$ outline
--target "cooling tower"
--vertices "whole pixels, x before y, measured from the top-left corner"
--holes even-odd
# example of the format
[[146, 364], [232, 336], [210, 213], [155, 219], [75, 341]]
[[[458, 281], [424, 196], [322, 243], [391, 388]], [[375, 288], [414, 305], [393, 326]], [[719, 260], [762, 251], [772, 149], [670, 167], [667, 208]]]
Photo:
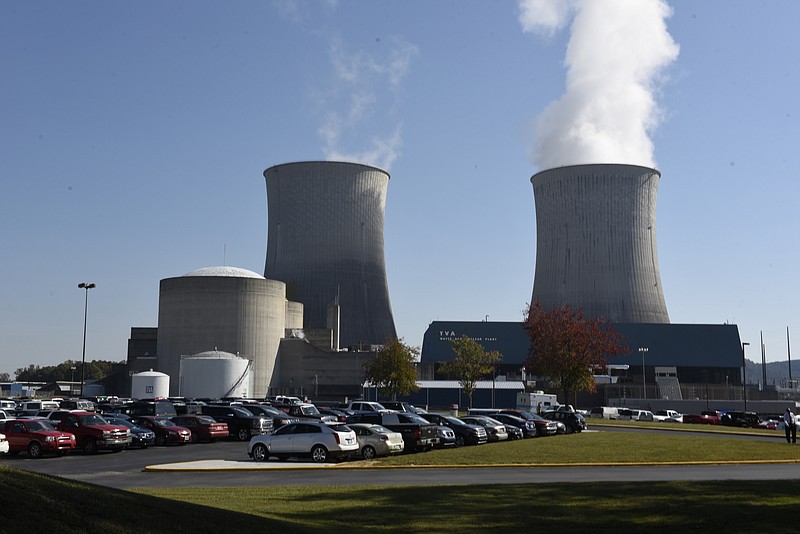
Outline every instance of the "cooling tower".
[[669, 319], [662, 290], [656, 250], [656, 199], [660, 173], [654, 169], [632, 165], [612, 164], [593, 164], [561, 167], [540, 172], [531, 178], [535, 201], [537, 235], [536, 264], [532, 301], [538, 300], [546, 310], [567, 304], [573, 309], [581, 308], [587, 318], [601, 317], [613, 322], [628, 323], [668, 323]]
[[274, 166], [265, 171], [268, 205], [268, 239], [265, 270], [265, 277], [286, 282], [287, 299], [303, 303], [305, 328], [326, 328], [328, 305], [338, 301], [341, 310], [340, 341], [343, 348], [361, 343], [383, 344], [387, 337], [397, 337], [389, 297], [384, 255], [384, 214], [389, 176], [385, 171], [366, 165], [335, 162], [301, 162]]

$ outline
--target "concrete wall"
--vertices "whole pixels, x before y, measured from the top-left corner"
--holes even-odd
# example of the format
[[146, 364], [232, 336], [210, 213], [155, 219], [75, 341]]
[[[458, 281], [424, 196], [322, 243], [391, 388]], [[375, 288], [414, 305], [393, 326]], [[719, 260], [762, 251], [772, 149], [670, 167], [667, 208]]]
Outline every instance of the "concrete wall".
[[285, 286], [282, 282], [260, 278], [244, 278], [228, 276], [185, 276], [161, 280], [160, 288], [158, 338], [158, 370], [171, 376], [170, 395], [179, 395], [180, 356], [215, 350], [229, 352], [253, 359], [254, 394], [263, 396], [273, 380], [278, 347], [284, 332], [286, 307]]
[[628, 323], [668, 323], [669, 319], [662, 290], [656, 250], [656, 198], [660, 174], [657, 170], [631, 165], [598, 164], [569, 166], [540, 172], [531, 178], [535, 198], [537, 238], [535, 275], [532, 302], [537, 300], [547, 309], [568, 304], [572, 309], [582, 308], [587, 317], [602, 317], [613, 322]]
[[361, 342], [382, 345], [387, 337], [397, 337], [389, 299], [384, 253], [384, 215], [389, 175], [380, 169], [360, 164], [332, 162], [304, 162], [279, 165], [264, 171], [268, 198], [268, 240], [265, 270], [265, 278], [284, 281], [287, 287], [287, 298], [304, 304], [304, 325], [308, 328], [327, 328], [327, 306], [337, 300], [341, 307], [340, 346], [345, 347]]

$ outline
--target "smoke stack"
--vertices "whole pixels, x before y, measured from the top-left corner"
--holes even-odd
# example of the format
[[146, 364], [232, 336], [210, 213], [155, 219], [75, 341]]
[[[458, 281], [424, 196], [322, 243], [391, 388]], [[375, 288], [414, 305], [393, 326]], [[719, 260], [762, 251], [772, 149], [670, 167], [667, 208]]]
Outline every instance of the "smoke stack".
[[339, 302], [341, 316], [339, 341], [344, 348], [363, 342], [370, 344], [383, 344], [387, 337], [397, 337], [390, 304], [384, 254], [384, 215], [389, 176], [384, 170], [362, 164], [320, 161], [283, 164], [264, 170], [268, 201], [268, 239], [265, 272], [265, 278], [286, 282], [288, 300], [302, 302], [305, 311], [304, 324], [306, 328], [327, 328], [328, 303]]
[[535, 200], [537, 235], [536, 264], [532, 302], [538, 300], [546, 310], [568, 304], [573, 309], [581, 308], [587, 318], [601, 317], [613, 322], [626, 323], [669, 323], [657, 259], [655, 216], [659, 171], [641, 166], [618, 164], [592, 164], [561, 167], [538, 173], [531, 178]]

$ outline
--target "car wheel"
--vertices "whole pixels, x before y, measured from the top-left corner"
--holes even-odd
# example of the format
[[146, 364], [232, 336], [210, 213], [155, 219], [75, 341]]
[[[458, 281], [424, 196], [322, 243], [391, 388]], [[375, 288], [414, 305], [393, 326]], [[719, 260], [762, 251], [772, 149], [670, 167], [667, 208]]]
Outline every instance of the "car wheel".
[[463, 447], [465, 444], [465, 440], [463, 436], [456, 436], [455, 445], [457, 447]]
[[269, 457], [269, 452], [267, 448], [264, 444], [259, 443], [254, 446], [252, 450], [252, 456], [255, 461], [260, 462], [267, 461]]
[[245, 428], [241, 428], [238, 432], [237, 436], [240, 441], [248, 441], [250, 438], [250, 434], [249, 430]]
[[365, 459], [372, 459], [376, 457], [377, 455], [376, 451], [373, 447], [368, 445], [369, 446], [365, 446], [362, 450], [362, 457]]
[[98, 450], [96, 441], [92, 438], [87, 438], [84, 443], [83, 448], [85, 453], [90, 454], [97, 454]]
[[39, 459], [42, 455], [42, 448], [40, 443], [36, 442], [30, 442], [28, 449], [28, 456], [33, 459]]
[[166, 441], [165, 436], [161, 435], [157, 435], [155, 439], [155, 445], [160, 446], [164, 446], [166, 445]]
[[566, 432], [567, 434], [571, 434], [575, 431], [573, 427], [571, 426], [567, 426], [566, 428]]
[[325, 463], [328, 459], [329, 456], [328, 451], [324, 446], [320, 445], [315, 445], [311, 450], [311, 457], [313, 462], [318, 463]]
[[197, 443], [199, 440], [198, 435], [194, 432], [191, 433], [191, 437], [190, 439], [191, 443]]

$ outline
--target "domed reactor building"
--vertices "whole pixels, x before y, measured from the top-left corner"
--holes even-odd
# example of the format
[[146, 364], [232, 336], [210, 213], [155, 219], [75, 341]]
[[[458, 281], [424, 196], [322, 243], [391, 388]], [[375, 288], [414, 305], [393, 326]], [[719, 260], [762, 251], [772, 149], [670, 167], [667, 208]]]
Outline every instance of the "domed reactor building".
[[572, 309], [582, 309], [587, 318], [601, 317], [615, 323], [670, 323], [662, 290], [656, 247], [656, 200], [660, 173], [654, 169], [632, 165], [612, 164], [592, 164], [560, 167], [538, 173], [531, 178], [535, 200], [537, 239], [535, 274], [532, 302], [538, 301], [547, 310], [568, 304]]
[[335, 346], [382, 345], [388, 337], [397, 337], [390, 303], [384, 255], [384, 217], [389, 174], [379, 168], [353, 163], [317, 161], [281, 164], [265, 170], [268, 207], [268, 239], [264, 277], [285, 282], [287, 299], [302, 303], [304, 307], [304, 326], [309, 329], [330, 329], [340, 336]]

